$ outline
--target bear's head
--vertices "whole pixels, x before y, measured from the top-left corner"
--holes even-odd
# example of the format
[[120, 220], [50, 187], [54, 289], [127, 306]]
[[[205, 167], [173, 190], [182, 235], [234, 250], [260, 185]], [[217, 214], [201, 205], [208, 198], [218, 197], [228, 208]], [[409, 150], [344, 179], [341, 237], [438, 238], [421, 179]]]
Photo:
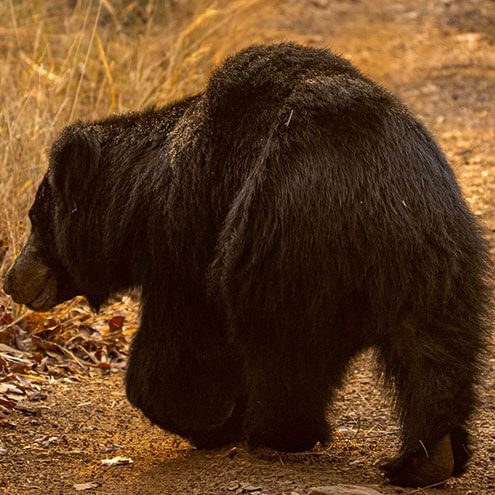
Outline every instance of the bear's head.
[[97, 136], [92, 130], [81, 124], [76, 124], [66, 128], [55, 142], [50, 153], [50, 165], [39, 187], [33, 204], [29, 212], [31, 224], [31, 233], [25, 245], [7, 274], [3, 287], [5, 292], [11, 295], [15, 302], [23, 304], [37, 311], [45, 311], [56, 305], [77, 295], [86, 295], [93, 306], [98, 306], [100, 301], [93, 303], [79, 277], [74, 276], [73, 266], [70, 260], [72, 250], [70, 244], [75, 241], [70, 230], [71, 217], [77, 208], [78, 202], [86, 192], [91, 176], [98, 164], [100, 156], [100, 148]]

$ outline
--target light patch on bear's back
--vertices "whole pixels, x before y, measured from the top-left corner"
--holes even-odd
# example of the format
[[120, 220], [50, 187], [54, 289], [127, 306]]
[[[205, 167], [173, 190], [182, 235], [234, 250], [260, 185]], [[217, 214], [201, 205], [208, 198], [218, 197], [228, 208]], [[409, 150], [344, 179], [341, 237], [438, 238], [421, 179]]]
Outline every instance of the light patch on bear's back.
[[176, 163], [178, 158], [183, 151], [187, 148], [193, 147], [199, 138], [202, 119], [202, 111], [199, 104], [187, 109], [178, 121], [175, 127], [169, 133], [170, 152], [169, 156], [170, 160], [170, 167], [173, 168]]
[[307, 84], [311, 86], [316, 85], [322, 85], [329, 84], [334, 77], [326, 76], [318, 76], [309, 78], [303, 80], [303, 84]]
[[377, 91], [377, 87], [364, 79], [349, 76], [348, 74], [337, 74], [330, 76], [324, 75], [308, 78], [303, 80], [303, 84], [311, 88], [329, 91], [340, 96], [346, 96], [350, 98], [362, 100], [368, 98], [375, 98], [382, 92]]
[[315, 75], [302, 79], [289, 99], [297, 102], [297, 100], [304, 101], [306, 105], [320, 108], [335, 112], [343, 111], [350, 108], [367, 110], [371, 108], [380, 107], [377, 103], [387, 101], [388, 106], [396, 106], [392, 97], [386, 90], [372, 83], [365, 78], [357, 77], [353, 74], [343, 73], [338, 74], [329, 74]]

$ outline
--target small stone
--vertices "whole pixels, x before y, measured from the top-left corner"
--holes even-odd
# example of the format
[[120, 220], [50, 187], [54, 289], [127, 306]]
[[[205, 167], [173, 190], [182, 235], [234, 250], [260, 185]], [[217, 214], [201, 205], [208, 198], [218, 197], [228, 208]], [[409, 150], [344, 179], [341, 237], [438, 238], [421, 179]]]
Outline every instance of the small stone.
[[482, 38], [482, 34], [477, 32], [472, 32], [470, 33], [463, 33], [456, 36], [456, 39], [462, 42], [469, 43], [474, 43], [480, 41]]
[[311, 4], [312, 3], [315, 7], [321, 8], [325, 8], [329, 6], [329, 0], [312, 0]]
[[244, 491], [249, 493], [261, 491], [263, 489], [259, 486], [250, 484], [251, 483], [241, 483], [241, 486]]
[[9, 453], [8, 452], [5, 448], [1, 447], [0, 448], [0, 456], [5, 456]]
[[309, 495], [383, 495], [382, 492], [379, 492], [371, 488], [363, 486], [351, 485], [331, 485], [333, 486], [315, 487], [310, 489]]
[[236, 454], [237, 454], [237, 449], [238, 448], [234, 447], [230, 449], [227, 455], [230, 459], [233, 459]]

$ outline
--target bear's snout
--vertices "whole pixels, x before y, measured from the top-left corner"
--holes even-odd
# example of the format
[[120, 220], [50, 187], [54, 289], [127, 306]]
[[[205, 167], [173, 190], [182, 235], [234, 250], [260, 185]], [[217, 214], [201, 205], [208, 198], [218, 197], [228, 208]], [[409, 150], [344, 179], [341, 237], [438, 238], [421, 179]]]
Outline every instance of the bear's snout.
[[3, 285], [3, 290], [6, 294], [11, 295], [12, 293], [12, 273], [11, 275], [12, 270], [9, 270], [9, 271], [6, 276]]
[[28, 305], [36, 309], [46, 309], [52, 306], [56, 298], [56, 282], [50, 269], [42, 262], [37, 249], [30, 238], [7, 274], [3, 285], [3, 289], [5, 293], [10, 295], [15, 302]]

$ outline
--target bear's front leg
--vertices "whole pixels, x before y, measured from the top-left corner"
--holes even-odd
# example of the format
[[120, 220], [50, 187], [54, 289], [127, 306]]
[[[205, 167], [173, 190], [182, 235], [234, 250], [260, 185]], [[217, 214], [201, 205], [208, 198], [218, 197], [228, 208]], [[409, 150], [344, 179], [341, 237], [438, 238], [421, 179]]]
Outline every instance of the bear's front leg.
[[129, 401], [143, 412], [150, 421], [166, 430], [183, 436], [200, 448], [213, 448], [240, 440], [244, 437], [242, 426], [245, 405], [243, 401], [244, 389], [241, 364], [233, 348], [228, 343], [225, 330], [211, 310], [195, 301], [188, 313], [176, 314], [161, 300], [161, 307], [145, 300], [142, 315], [142, 323], [132, 343], [126, 378], [126, 390]]

